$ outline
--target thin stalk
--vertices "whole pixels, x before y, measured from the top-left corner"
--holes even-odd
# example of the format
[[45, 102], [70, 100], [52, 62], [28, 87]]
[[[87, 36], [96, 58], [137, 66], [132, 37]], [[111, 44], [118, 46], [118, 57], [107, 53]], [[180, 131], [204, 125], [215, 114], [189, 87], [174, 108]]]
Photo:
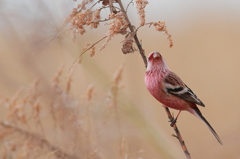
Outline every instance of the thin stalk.
[[[146, 58], [144, 49], [143, 49], [141, 44], [137, 36], [137, 34], [135, 34], [134, 37], [135, 42], [138, 48], [140, 55], [141, 55], [145, 65], [146, 68], [147, 66], [147, 58]], [[123, 12], [125, 16], [125, 20], [128, 22], [128, 26], [131, 32], [135, 32], [134, 31], [133, 27], [126, 13], [126, 11], [123, 6], [121, 0], [119, 0], [117, 1], [122, 11], [122, 14]]]
[[[178, 130], [176, 123], [175, 125], [174, 123], [173, 128], [175, 132], [177, 134], [172, 136], [176, 137], [179, 141], [181, 146], [183, 151], [184, 151], [184, 155], [185, 154], [187, 159], [191, 159], [190, 153], [189, 152], [186, 146], [182, 136], [181, 135], [179, 129]], [[145, 66], [146, 68], [147, 66], [147, 59], [144, 52], [144, 49], [143, 49], [141, 44], [137, 36], [137, 34], [135, 34], [134, 37], [135, 42], [138, 48], [140, 54], [144, 62]], [[131, 32], [134, 32], [133, 26], [132, 26], [130, 21], [126, 13], [126, 11], [123, 6], [121, 0], [119, 0], [117, 1], [122, 11], [125, 15], [125, 19], [128, 23], [128, 26]], [[165, 107], [165, 110], [167, 114], [169, 119], [170, 119], [170, 121], [174, 120], [174, 119], [169, 110], [168, 107]]]
[[[176, 135], [173, 134], [172, 136], [176, 137], [179, 141], [182, 148], [187, 159], [191, 159], [191, 158], [190, 154], [188, 150], [181, 134], [176, 124], [176, 123], [172, 126], [176, 134]], [[169, 119], [169, 121], [173, 121], [174, 119], [174, 118], [171, 114], [168, 107], [164, 106], [164, 107]]]

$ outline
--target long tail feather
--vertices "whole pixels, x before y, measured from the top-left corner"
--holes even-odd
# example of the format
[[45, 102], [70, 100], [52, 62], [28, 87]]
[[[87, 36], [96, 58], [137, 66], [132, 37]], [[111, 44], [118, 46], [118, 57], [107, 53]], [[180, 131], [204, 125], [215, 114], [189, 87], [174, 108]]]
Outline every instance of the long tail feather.
[[192, 113], [199, 118], [206, 124], [209, 129], [213, 134], [218, 141], [221, 145], [223, 144], [220, 138], [216, 132], [213, 128], [205, 118], [197, 107], [195, 107], [193, 108], [194, 112], [190, 112]]

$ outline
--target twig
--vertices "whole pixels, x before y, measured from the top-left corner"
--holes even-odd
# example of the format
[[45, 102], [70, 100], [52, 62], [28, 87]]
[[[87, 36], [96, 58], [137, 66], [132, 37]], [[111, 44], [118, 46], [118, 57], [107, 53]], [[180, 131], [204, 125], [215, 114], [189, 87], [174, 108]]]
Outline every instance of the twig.
[[[185, 154], [187, 159], [191, 159], [190, 153], [189, 152], [181, 135], [179, 130], [178, 129], [176, 124], [174, 124], [173, 127], [176, 134], [177, 135], [174, 135], [179, 141], [182, 148]], [[145, 55], [144, 51], [140, 42], [138, 38], [136, 33], [135, 32], [134, 39], [135, 41], [139, 50], [140, 55], [141, 55], [145, 65], [146, 68], [147, 66], [147, 59]], [[131, 32], [134, 32], [133, 26], [131, 24], [131, 22], [130, 22], [125, 10], [122, 4], [121, 0], [118, 0], [119, 5], [123, 13], [125, 14], [125, 18], [128, 23], [128, 26]], [[170, 121], [174, 120], [174, 119], [169, 110], [168, 107], [165, 107], [166, 112]]]
[[[141, 55], [145, 65], [146, 68], [147, 66], [147, 59], [145, 55], [145, 53], [139, 40], [137, 36], [137, 34], [135, 34], [134, 37], [134, 39], [136, 43], [139, 50], [140, 54]], [[125, 15], [125, 19], [128, 23], [128, 26], [131, 32], [135, 32], [134, 31], [133, 27], [129, 19], [123, 6], [121, 0], [118, 0], [119, 5], [122, 11]]]
[[45, 146], [48, 150], [53, 152], [57, 158], [61, 158], [74, 159], [78, 159], [78, 158], [67, 153], [62, 151], [60, 148], [53, 145], [47, 141], [47, 140], [36, 134], [34, 134], [32, 133], [17, 127], [15, 127], [11, 125], [9, 125], [3, 122], [0, 122], [0, 125], [5, 128], [8, 129], [10, 129], [16, 132], [25, 136], [26, 137], [31, 137], [33, 140], [38, 141], [39, 145], [41, 146]]
[[[182, 137], [178, 128], [177, 127], [176, 123], [172, 126], [176, 134], [176, 135], [173, 134], [172, 136], [176, 137], [179, 141], [182, 148], [185, 154], [187, 159], [191, 159], [190, 153], [189, 152]], [[173, 121], [174, 119], [174, 118], [171, 114], [168, 107], [164, 106], [165, 108], [165, 110], [167, 114], [170, 121]]]
[[131, 3], [132, 4], [133, 4], [133, 0], [131, 0], [128, 4], [126, 8], [126, 14], [128, 10], [128, 9]]
[[78, 58], [82, 56], [82, 55], [93, 47], [101, 41], [106, 38], [108, 37], [106, 36], [105, 36], [93, 44], [88, 48], [81, 53]]
[[97, 2], [92, 5], [90, 9], [94, 8], [93, 7], [99, 3], [100, 3], [100, 0], [97, 1]]
[[77, 61], [77, 60], [81, 59], [82, 55], [86, 52], [92, 48], [101, 41], [107, 37], [108, 36], [105, 36], [99, 40], [90, 46], [90, 47], [83, 51], [81, 53], [74, 61], [70, 67], [68, 71], [66, 77], [65, 75], [65, 80], [67, 78], [70, 72], [74, 65]]

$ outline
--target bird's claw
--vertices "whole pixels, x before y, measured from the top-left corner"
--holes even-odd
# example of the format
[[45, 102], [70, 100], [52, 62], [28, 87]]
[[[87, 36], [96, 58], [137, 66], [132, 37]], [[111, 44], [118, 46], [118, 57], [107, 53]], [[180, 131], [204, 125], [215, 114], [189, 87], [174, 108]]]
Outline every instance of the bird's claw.
[[168, 122], [171, 122], [170, 125], [172, 127], [176, 124], [177, 120], [177, 118], [173, 119], [175, 118], [170, 118], [172, 119]]

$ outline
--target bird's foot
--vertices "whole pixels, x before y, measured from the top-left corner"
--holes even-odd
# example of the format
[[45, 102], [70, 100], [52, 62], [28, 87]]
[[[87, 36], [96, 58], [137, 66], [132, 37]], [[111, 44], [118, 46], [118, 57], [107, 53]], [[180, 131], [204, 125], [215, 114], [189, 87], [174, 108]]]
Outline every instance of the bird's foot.
[[176, 117], [175, 119], [173, 114], [172, 113], [172, 117], [169, 122], [171, 122], [170, 126], [172, 127], [176, 124], [179, 114], [180, 116], [181, 111], [182, 110], [180, 110], [177, 116]]
[[168, 121], [171, 122], [170, 125], [172, 127], [176, 124], [177, 120], [177, 118], [170, 118], [172, 119]]

